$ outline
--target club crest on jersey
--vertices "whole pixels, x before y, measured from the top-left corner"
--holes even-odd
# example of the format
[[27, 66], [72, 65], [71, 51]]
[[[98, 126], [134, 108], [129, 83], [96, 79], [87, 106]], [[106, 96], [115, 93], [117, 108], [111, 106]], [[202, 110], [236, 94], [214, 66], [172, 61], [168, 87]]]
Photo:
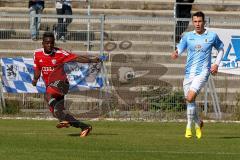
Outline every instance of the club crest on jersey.
[[56, 65], [54, 64], [56, 64], [56, 59], [52, 59], [52, 64]]
[[208, 43], [208, 39], [205, 39], [204, 42], [207, 43]]

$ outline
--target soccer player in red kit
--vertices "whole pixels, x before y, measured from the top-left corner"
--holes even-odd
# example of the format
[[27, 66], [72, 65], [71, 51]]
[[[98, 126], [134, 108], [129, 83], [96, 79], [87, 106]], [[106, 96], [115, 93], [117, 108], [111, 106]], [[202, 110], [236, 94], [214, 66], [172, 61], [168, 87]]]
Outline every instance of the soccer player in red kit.
[[97, 63], [101, 61], [98, 57], [90, 58], [87, 56], [82, 56], [84, 55], [79, 56], [56, 47], [54, 47], [55, 41], [54, 34], [51, 32], [45, 32], [43, 35], [42, 48], [35, 50], [34, 55], [34, 77], [32, 83], [33, 86], [36, 86], [37, 82], [41, 75], [44, 81], [46, 86], [46, 90], [45, 99], [49, 106], [50, 111], [53, 115], [55, 117], [59, 120], [59, 124], [57, 124], [56, 128], [61, 128], [65, 127], [67, 128], [71, 126], [81, 129], [80, 137], [84, 137], [87, 136], [93, 127], [80, 121], [68, 113], [64, 113], [64, 96], [68, 91], [69, 85], [67, 77], [63, 70], [63, 64], [67, 62], [74, 61], [82, 63]]

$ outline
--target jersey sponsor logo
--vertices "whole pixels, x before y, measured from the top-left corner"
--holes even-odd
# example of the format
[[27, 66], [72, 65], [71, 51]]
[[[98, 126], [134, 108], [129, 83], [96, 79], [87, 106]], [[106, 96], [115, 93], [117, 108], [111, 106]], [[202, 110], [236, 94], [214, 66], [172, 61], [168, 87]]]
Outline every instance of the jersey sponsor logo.
[[196, 45], [195, 48], [196, 51], [200, 51], [202, 48], [202, 46], [200, 45]]
[[42, 67], [42, 71], [46, 72], [50, 71], [54, 71], [54, 67]]

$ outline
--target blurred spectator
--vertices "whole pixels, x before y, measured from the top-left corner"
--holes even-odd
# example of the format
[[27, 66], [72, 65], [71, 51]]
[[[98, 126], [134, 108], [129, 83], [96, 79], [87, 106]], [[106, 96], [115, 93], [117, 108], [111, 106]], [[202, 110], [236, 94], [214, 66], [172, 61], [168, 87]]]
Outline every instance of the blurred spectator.
[[32, 40], [36, 41], [38, 39], [40, 26], [41, 18], [42, 17], [35, 17], [40, 14], [41, 14], [44, 8], [44, 0], [29, 0], [29, 5], [28, 5], [30, 17], [30, 26], [31, 36]]
[[[176, 0], [177, 5], [176, 6], [176, 18], [191, 18], [192, 2], [193, 4], [194, 0]], [[183, 32], [187, 29], [189, 23], [188, 19], [187, 21], [178, 20], [176, 25], [175, 32], [175, 41], [177, 44], [180, 40]], [[187, 3], [185, 4], [179, 4], [181, 3]]]
[[[58, 23], [55, 29], [55, 36], [56, 40], [59, 40], [66, 41], [67, 29], [68, 25], [72, 22], [72, 18], [58, 18]], [[57, 15], [72, 15], [72, 3], [71, 5], [72, 0], [56, 0], [56, 9]]]

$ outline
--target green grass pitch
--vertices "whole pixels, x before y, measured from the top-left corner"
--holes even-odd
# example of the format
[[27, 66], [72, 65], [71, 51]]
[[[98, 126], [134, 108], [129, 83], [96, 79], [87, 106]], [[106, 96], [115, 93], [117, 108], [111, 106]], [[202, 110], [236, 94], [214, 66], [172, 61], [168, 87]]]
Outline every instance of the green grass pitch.
[[109, 121], [92, 121], [88, 122], [93, 126], [93, 130], [89, 136], [84, 138], [79, 138], [79, 129], [73, 128], [69, 128], [59, 129], [55, 128], [57, 121], [24, 120], [8, 120], [0, 119], [0, 160], [240, 160], [240, 124], [234, 123], [205, 123], [203, 134], [203, 138], [199, 140], [195, 138], [188, 139], [184, 138], [185, 123], [171, 123], [149, 122], [136, 122], [130, 121], [125, 122]]

